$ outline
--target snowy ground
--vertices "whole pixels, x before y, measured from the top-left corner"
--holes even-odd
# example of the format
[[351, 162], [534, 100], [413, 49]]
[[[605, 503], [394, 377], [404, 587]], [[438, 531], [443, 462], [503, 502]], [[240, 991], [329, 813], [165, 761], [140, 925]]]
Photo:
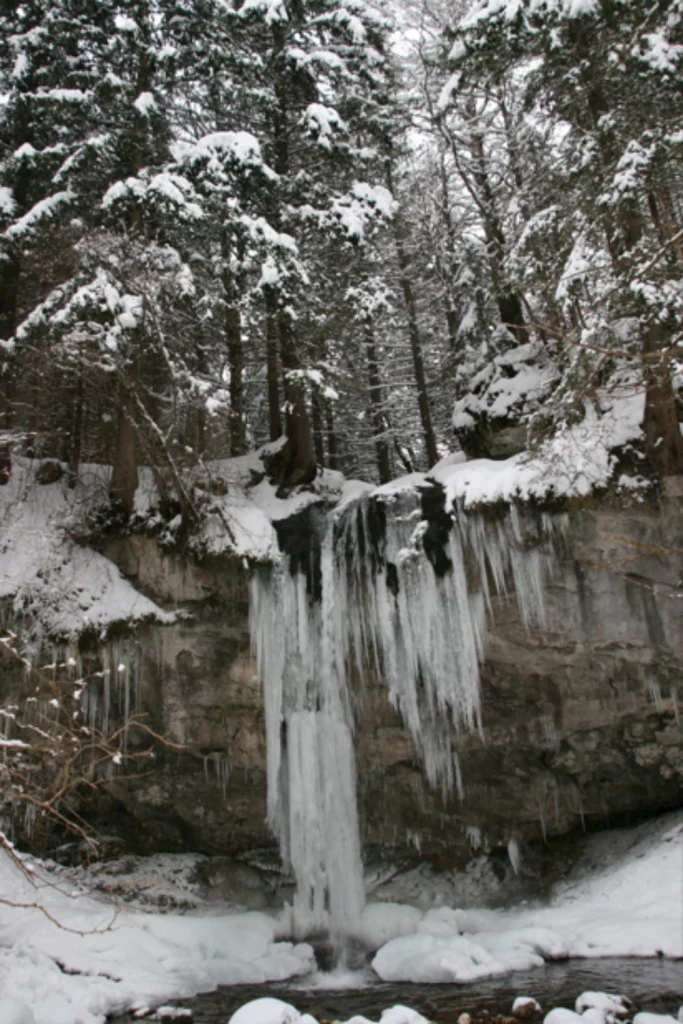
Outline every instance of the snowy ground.
[[[0, 857], [0, 997], [20, 1001], [32, 1009], [36, 1024], [103, 1024], [106, 1015], [141, 1006], [157, 1005], [223, 984], [274, 982], [305, 974], [314, 968], [312, 948], [281, 941], [284, 917], [260, 913], [240, 913], [204, 904], [187, 913], [145, 913], [84, 892], [88, 875], [42, 869], [33, 861], [34, 882], [27, 878], [3, 851]], [[600, 834], [589, 841], [583, 858], [545, 906], [523, 906], [505, 911], [460, 909], [454, 899], [426, 910], [397, 903], [368, 905], [354, 934], [376, 952], [372, 967], [385, 980], [460, 982], [538, 965], [551, 957], [652, 956], [683, 957], [683, 813], [676, 813], [634, 829]], [[183, 871], [168, 860], [169, 877], [158, 882], [164, 892], [183, 892], [194, 899]], [[142, 867], [137, 864], [130, 883], [140, 888]], [[163, 870], [163, 862], [156, 861], [153, 871]]]
[[[683, 957], [683, 814], [675, 814], [635, 829], [601, 834], [590, 841], [586, 853], [569, 878], [556, 888], [548, 906], [518, 907], [505, 911], [451, 909], [443, 906], [422, 912], [418, 918], [394, 904], [396, 937], [387, 940], [373, 959], [373, 968], [384, 981], [446, 982], [471, 980], [513, 970], [527, 969], [548, 959], [568, 957], [651, 956]], [[364, 911], [368, 918], [368, 937], [373, 936], [375, 908], [371, 906]]]

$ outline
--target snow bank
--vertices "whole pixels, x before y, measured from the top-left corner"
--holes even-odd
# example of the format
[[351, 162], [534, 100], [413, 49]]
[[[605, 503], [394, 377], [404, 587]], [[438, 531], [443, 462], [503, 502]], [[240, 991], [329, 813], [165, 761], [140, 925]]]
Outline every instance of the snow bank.
[[220, 984], [254, 984], [283, 980], [309, 971], [314, 964], [313, 951], [308, 945], [275, 941], [276, 920], [262, 913], [142, 914], [122, 910], [113, 903], [91, 898], [38, 869], [32, 881], [23, 874], [4, 850], [0, 850], [0, 897], [25, 906], [21, 908], [0, 903], [0, 989], [4, 998], [29, 1007], [37, 1024], [104, 1024], [106, 1014], [120, 1014], [131, 1008], [155, 1005], [201, 991], [210, 991]]
[[220, 481], [225, 494], [212, 497], [202, 505], [203, 522], [190, 544], [198, 552], [215, 555], [225, 553], [257, 563], [275, 562], [279, 556], [277, 536], [273, 524], [296, 515], [310, 505], [322, 502], [334, 505], [348, 494], [358, 492], [347, 487], [347, 483], [341, 473], [322, 469], [311, 487], [283, 498], [277, 497], [276, 488], [264, 475], [263, 456], [275, 452], [282, 442], [275, 443], [241, 457], [211, 462], [208, 467], [209, 480], [205, 481], [200, 478], [199, 485]]
[[[274, 562], [280, 556], [274, 524], [322, 501], [340, 511], [349, 503], [368, 494], [392, 502], [400, 493], [437, 483], [445, 489], [447, 506], [473, 507], [504, 501], [583, 496], [608, 483], [615, 469], [613, 450], [640, 437], [644, 397], [636, 393], [627, 397], [602, 397], [600, 415], [587, 403], [585, 420], [548, 440], [534, 455], [520, 454], [501, 461], [482, 459], [466, 461], [460, 451], [445, 457], [427, 474], [413, 473], [374, 489], [361, 481], [347, 481], [337, 472], [322, 470], [311, 487], [280, 499], [264, 473], [264, 456], [275, 453], [284, 440], [239, 458], [215, 461], [193, 474], [192, 481], [203, 519], [189, 546], [200, 555], [228, 554], [255, 563]], [[68, 534], [77, 534], [88, 509], [107, 501], [109, 466], [82, 466], [77, 487], [69, 489], [65, 478], [43, 486], [34, 479], [40, 462], [17, 458], [8, 484], [0, 489], [0, 597], [12, 597], [16, 613], [27, 613], [49, 634], [74, 636], [90, 625], [101, 628], [117, 620], [136, 621], [148, 618], [167, 623], [175, 617], [135, 590], [111, 562], [95, 551], [71, 541]], [[152, 527], [158, 498], [151, 472], [143, 466], [134, 505], [141, 524], [147, 519]], [[173, 525], [159, 522], [173, 542]], [[624, 487], [635, 483], [624, 476]]]
[[[141, 913], [91, 896], [82, 889], [90, 874], [67, 869], [47, 871], [32, 861], [33, 881], [20, 871], [5, 852], [0, 850], [0, 897], [29, 907], [12, 907], [0, 902], [0, 993], [30, 1009], [37, 1024], [103, 1024], [105, 1015], [121, 1013], [130, 1008], [157, 1005], [223, 984], [276, 982], [308, 973], [316, 967], [310, 946], [277, 941], [285, 921], [260, 913], [228, 913], [221, 907], [203, 905], [201, 911], [182, 914]], [[372, 965], [384, 981], [462, 982], [528, 968], [559, 956], [683, 956], [680, 913], [682, 904], [683, 811], [637, 828], [604, 833], [589, 839], [584, 856], [567, 880], [555, 890], [550, 906], [503, 911], [454, 909], [442, 906], [423, 911], [399, 904], [373, 904], [366, 908], [352, 934], [378, 949]], [[619, 996], [587, 992], [578, 997], [574, 1010], [563, 1010], [565, 1024], [617, 1024], [626, 1006]], [[420, 1024], [405, 1008], [395, 1008], [382, 1016], [382, 1024]], [[637, 1024], [665, 1024], [662, 1020], [641, 1020]], [[38, 904], [63, 927], [56, 924], [33, 904]]]
[[[428, 473], [411, 473], [370, 491], [371, 495], [390, 501], [403, 492], [427, 486], [432, 482], [441, 485], [446, 493], [446, 506], [474, 509], [478, 506], [505, 502], [584, 497], [610, 483], [617, 465], [616, 451], [641, 438], [644, 403], [643, 391], [625, 375], [617, 397], [606, 392], [600, 394], [600, 413], [592, 403], [586, 402], [584, 419], [580, 423], [563, 427], [534, 452], [523, 452], [506, 459], [467, 459], [461, 450], [443, 457]], [[640, 486], [641, 480], [624, 477], [617, 483], [624, 487]]]
[[636, 829], [605, 833], [589, 841], [587, 851], [568, 881], [556, 888], [549, 907], [503, 911], [464, 911], [441, 907], [423, 913], [394, 904], [368, 906], [356, 932], [358, 938], [372, 947], [378, 936], [387, 937], [371, 964], [382, 980], [429, 983], [466, 982], [541, 965], [547, 960], [568, 957], [670, 956], [683, 958], [683, 933], [681, 929], [681, 908], [683, 904], [683, 814], [678, 813]]
[[4, 1024], [35, 1024], [34, 1016], [26, 1005], [15, 1000], [4, 999], [0, 999], [0, 1021]]

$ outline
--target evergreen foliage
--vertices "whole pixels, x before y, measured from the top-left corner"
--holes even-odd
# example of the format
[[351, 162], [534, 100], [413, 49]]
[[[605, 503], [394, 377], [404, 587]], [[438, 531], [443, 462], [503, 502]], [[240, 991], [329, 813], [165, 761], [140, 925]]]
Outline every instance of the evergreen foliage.
[[186, 470], [286, 436], [269, 468], [282, 494], [313, 479], [319, 465], [381, 480], [433, 464], [458, 439], [470, 455], [500, 457], [577, 420], [626, 387], [646, 393], [642, 466], [662, 475], [683, 470], [676, 392], [683, 317], [682, 265], [683, 11], [680, 2], [487, 0], [473, 5], [413, 3], [395, 11], [399, 27], [412, 30], [392, 53], [394, 24], [381, 6], [357, 0], [84, 0], [7, 3], [0, 14], [0, 482], [9, 478], [12, 450], [64, 460], [73, 482], [83, 461], [111, 463], [110, 497], [126, 517], [132, 514], [140, 464], [152, 466], [162, 502], [191, 520], [198, 516]]

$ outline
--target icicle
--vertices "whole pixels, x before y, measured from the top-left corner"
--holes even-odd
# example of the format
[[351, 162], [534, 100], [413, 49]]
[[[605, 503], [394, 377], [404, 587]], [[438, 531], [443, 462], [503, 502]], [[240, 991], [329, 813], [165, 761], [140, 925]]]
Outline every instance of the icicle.
[[515, 875], [519, 875], [521, 867], [521, 849], [518, 840], [513, 837], [507, 842], [507, 851], [509, 860], [512, 868]]
[[111, 689], [111, 675], [110, 670], [107, 666], [105, 661], [103, 669], [103, 699], [102, 722], [102, 732], [107, 737], [109, 733], [109, 721], [111, 709], [111, 702], [112, 698]]
[[539, 824], [540, 824], [543, 841], [547, 843], [547, 834], [545, 812], [545, 806], [544, 799], [537, 795], [537, 803], [539, 814]]
[[677, 687], [672, 685], [670, 688], [670, 695], [675, 721], [677, 725], [680, 725], [680, 714], [678, 696], [678, 691]]
[[297, 883], [295, 915], [306, 927], [319, 928], [327, 923], [326, 910], [333, 930], [341, 932], [358, 918], [364, 903], [363, 876], [356, 806], [355, 762], [351, 732], [344, 723], [323, 712], [297, 711], [288, 720], [288, 732], [290, 861]]
[[583, 800], [581, 791], [577, 785], [573, 785], [572, 789], [576, 806], [581, 822], [582, 831], [586, 832], [585, 812], [584, 814]]
[[100, 701], [98, 692], [95, 687], [89, 687], [86, 692], [86, 701], [84, 705], [84, 709], [90, 730], [95, 730], [98, 725], [98, 714], [100, 710]]
[[227, 790], [230, 774], [230, 764], [219, 754], [211, 755], [211, 759], [213, 763], [217, 782], [221, 790], [224, 801], [227, 795]]
[[478, 826], [468, 826], [466, 829], [466, 837], [472, 851], [477, 852], [481, 850], [484, 845], [482, 831]]
[[555, 752], [559, 751], [561, 745], [555, 725], [553, 714], [545, 714], [540, 717], [541, 726], [543, 734], [543, 742], [545, 746]]
[[421, 854], [422, 840], [422, 835], [420, 831], [414, 830], [408, 830], [406, 834], [406, 842], [414, 847], [418, 854]]
[[286, 562], [254, 574], [251, 589], [251, 630], [259, 674], [264, 681], [268, 756], [268, 823], [279, 838], [283, 859], [291, 867], [298, 885], [293, 914], [293, 928], [297, 933], [328, 926], [341, 933], [360, 913], [364, 900], [355, 786], [355, 760], [343, 648], [343, 620], [337, 612], [331, 523], [321, 547], [322, 598], [320, 606], [309, 598], [303, 573], [291, 573]]
[[37, 808], [35, 804], [29, 802], [25, 804], [24, 819], [24, 827], [27, 835], [30, 839], [33, 835], [37, 818]]

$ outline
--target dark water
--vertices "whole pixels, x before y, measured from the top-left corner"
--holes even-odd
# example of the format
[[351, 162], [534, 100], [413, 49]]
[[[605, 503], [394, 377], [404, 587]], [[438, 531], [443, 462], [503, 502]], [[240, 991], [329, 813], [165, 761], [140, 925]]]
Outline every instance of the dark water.
[[[272, 995], [293, 1004], [302, 1012], [309, 1012], [320, 1021], [346, 1020], [356, 1013], [378, 1020], [382, 1010], [398, 1003], [412, 1007], [440, 1024], [454, 1024], [462, 1012], [501, 1014], [509, 1013], [516, 995], [527, 995], [536, 998], [545, 1012], [555, 1006], [573, 1007], [576, 997], [585, 990], [605, 991], [625, 995], [640, 1009], [676, 1015], [683, 1000], [683, 962], [663, 959], [604, 959], [566, 961], [525, 972], [517, 972], [500, 977], [463, 985], [372, 984], [365, 988], [336, 990], [306, 989], [300, 980], [295, 988], [292, 984], [224, 987], [213, 993], [181, 1001], [176, 1005], [191, 1008], [194, 1014], [194, 1024], [227, 1024], [233, 1012], [249, 1000]], [[133, 1017], [117, 1018], [118, 1024], [133, 1024]]]

